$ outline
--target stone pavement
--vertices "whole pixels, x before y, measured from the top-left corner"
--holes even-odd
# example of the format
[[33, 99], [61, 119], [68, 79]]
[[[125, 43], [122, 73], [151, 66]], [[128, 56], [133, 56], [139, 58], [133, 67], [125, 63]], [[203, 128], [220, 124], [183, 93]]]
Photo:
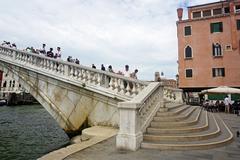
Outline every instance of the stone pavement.
[[73, 142], [76, 143], [60, 149], [49, 153], [38, 159], [39, 160], [61, 160], [68, 156], [86, 148], [87, 148], [112, 137], [117, 134], [118, 130], [113, 128], [107, 127], [95, 126], [83, 130], [81, 136], [78, 136], [74, 138]]
[[240, 160], [240, 137], [236, 137], [236, 131], [239, 130], [240, 132], [240, 117], [232, 114], [218, 113], [214, 114], [219, 114], [232, 131], [234, 135], [234, 139], [232, 143], [223, 147], [205, 150], [178, 151], [162, 151], [158, 150], [140, 149], [136, 152], [124, 151], [120, 151], [116, 149], [115, 144], [115, 137], [109, 139], [100, 143], [80, 151], [69, 156], [64, 160], [176, 160], [174, 159], [181, 160]]

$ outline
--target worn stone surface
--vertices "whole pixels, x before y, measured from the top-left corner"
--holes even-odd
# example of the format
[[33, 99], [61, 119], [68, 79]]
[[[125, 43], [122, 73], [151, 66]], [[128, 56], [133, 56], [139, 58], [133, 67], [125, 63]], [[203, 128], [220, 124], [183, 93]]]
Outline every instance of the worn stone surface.
[[[17, 67], [12, 66], [11, 69], [8, 69], [10, 74], [13, 74], [23, 87], [33, 95], [39, 102], [53, 117], [64, 130], [68, 132], [75, 131], [79, 129], [86, 120], [88, 121], [90, 126], [96, 125], [113, 126], [118, 126], [119, 121], [119, 117], [118, 113], [117, 104], [121, 100], [113, 98], [90, 91], [81, 86], [73, 85], [61, 80], [52, 78], [42, 74], [38, 74], [32, 71], [27, 70], [23, 68]], [[4, 63], [2, 67], [3, 68], [7, 69], [8, 66], [4, 66]]]
[[139, 160], [240, 160], [240, 137], [236, 137], [236, 131], [239, 130], [240, 132], [240, 116], [232, 115], [234, 114], [229, 114], [219, 113], [222, 118], [226, 122], [233, 132], [235, 136], [234, 141], [230, 144], [223, 147], [212, 149], [205, 150], [171, 151], [165, 151], [145, 149], [140, 149], [136, 152], [117, 150], [115, 146], [116, 146], [115, 137], [107, 140], [71, 155], [64, 159], [69, 160], [107, 160]]
[[74, 144], [58, 150], [52, 152], [48, 154], [43, 156], [44, 157], [39, 158], [39, 160], [61, 160], [74, 153], [96, 144], [107, 139], [108, 139], [113, 136], [116, 135], [118, 130], [114, 128], [109, 127], [93, 126], [95, 127], [88, 128], [84, 130], [83, 131], [83, 135], [79, 136], [76, 137], [73, 141], [79, 143]]

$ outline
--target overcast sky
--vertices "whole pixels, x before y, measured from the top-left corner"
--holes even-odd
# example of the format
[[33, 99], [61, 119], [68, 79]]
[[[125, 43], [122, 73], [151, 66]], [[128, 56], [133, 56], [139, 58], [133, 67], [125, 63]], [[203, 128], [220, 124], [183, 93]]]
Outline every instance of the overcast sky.
[[47, 48], [53, 47], [55, 51], [57, 46], [61, 46], [63, 59], [70, 55], [74, 58], [79, 58], [81, 64], [89, 66], [93, 63], [99, 68], [101, 64], [105, 64], [106, 68], [110, 63], [113, 67], [114, 71], [123, 70], [125, 64], [129, 64], [130, 70], [139, 69], [139, 79], [152, 80], [154, 76], [154, 71], [164, 72], [165, 76], [169, 78], [174, 78], [177, 73], [177, 47], [176, 24], [177, 16], [176, 9], [180, 6], [196, 5], [216, 1], [218, 0], [138, 0], [4, 0], [0, 0], [0, 41], [5, 40], [16, 43], [19, 48], [25, 48], [30, 45], [36, 48], [40, 48], [43, 42], [47, 44]]

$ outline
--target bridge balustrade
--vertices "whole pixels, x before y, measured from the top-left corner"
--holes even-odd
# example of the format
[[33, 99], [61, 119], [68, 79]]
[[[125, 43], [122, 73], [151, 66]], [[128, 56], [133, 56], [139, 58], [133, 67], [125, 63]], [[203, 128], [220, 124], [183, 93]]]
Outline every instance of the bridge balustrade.
[[3, 46], [0, 46], [0, 60], [11, 62], [15, 65], [21, 66], [27, 68], [25, 69], [31, 68], [37, 71], [45, 71], [49, 73], [49, 74], [67, 77], [68, 79], [80, 82], [83, 87], [87, 85], [92, 85], [98, 87], [98, 86], [106, 88], [109, 91], [115, 94], [119, 94], [130, 98], [135, 96], [150, 83], [130, 78], [125, 77], [120, 75], [101, 70], [95, 69], [81, 65], [47, 57], [46, 56], [19, 50]]

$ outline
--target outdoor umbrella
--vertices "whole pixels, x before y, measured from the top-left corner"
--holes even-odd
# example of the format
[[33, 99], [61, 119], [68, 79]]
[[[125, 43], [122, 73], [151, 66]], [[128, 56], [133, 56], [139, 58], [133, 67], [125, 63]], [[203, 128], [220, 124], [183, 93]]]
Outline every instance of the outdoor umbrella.
[[240, 94], [240, 89], [229, 87], [225, 86], [221, 86], [219, 87], [206, 90], [204, 90], [200, 93], [202, 94], [211, 93], [219, 93], [234, 94]]

